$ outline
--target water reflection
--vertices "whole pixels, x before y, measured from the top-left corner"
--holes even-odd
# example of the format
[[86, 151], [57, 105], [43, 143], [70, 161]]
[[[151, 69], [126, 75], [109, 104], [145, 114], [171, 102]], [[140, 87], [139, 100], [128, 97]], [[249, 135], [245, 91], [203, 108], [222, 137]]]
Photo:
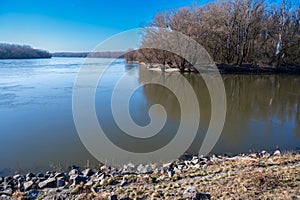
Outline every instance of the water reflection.
[[[220, 140], [212, 152], [219, 153], [232, 153], [247, 152], [250, 150], [273, 149], [277, 147], [288, 149], [295, 149], [300, 147], [300, 119], [299, 115], [300, 87], [300, 78], [296, 76], [268, 75], [222, 75], [227, 95], [227, 113], [224, 128]], [[184, 76], [194, 88], [199, 102], [200, 113], [200, 119], [195, 119], [200, 121], [200, 127], [196, 138], [189, 151], [197, 152], [202, 142], [203, 137], [207, 130], [211, 115], [211, 104], [207, 87], [200, 74], [185, 74]], [[170, 113], [169, 117], [179, 123], [180, 117], [180, 108], [175, 96], [165, 87], [152, 84], [143, 85], [143, 92], [150, 105], [158, 103], [164, 106]], [[181, 74], [175, 73], [163, 73], [155, 71], [150, 71], [142, 67], [139, 72], [139, 81], [141, 84], [150, 80], [160, 79], [167, 81], [175, 76], [178, 80], [176, 87], [180, 90], [184, 88]], [[213, 82], [214, 76], [207, 74], [207, 75]]]
[[[84, 166], [88, 159], [91, 166], [99, 163], [92, 157], [81, 143], [75, 128], [72, 115], [72, 92], [74, 81], [83, 59], [67, 58], [53, 58], [41, 60], [8, 60], [0, 62], [0, 134], [1, 138], [0, 157], [0, 177], [19, 170], [21, 172], [51, 170], [50, 165], [66, 167], [72, 164]], [[110, 68], [99, 84], [95, 101], [99, 122], [108, 133], [113, 142], [128, 150], [138, 149], [142, 152], [158, 149], [162, 147], [172, 140], [177, 131], [181, 113], [178, 102], [174, 94], [162, 86], [151, 84], [143, 85], [146, 81], [159, 79], [168, 83], [172, 77], [179, 80], [175, 82], [177, 90], [185, 94], [183, 77], [176, 73], [163, 73], [147, 70], [136, 65], [129, 65], [119, 58]], [[235, 153], [246, 152], [250, 150], [271, 149], [278, 147], [288, 150], [300, 148], [300, 76], [265, 75], [267, 76], [237, 75], [223, 75], [227, 96], [227, 115], [225, 125], [221, 137], [213, 151], [217, 153]], [[130, 83], [139, 88], [133, 95], [130, 101], [130, 112], [134, 121], [141, 126], [147, 125], [150, 121], [148, 112], [151, 105], [158, 103], [166, 107], [168, 118], [166, 126], [157, 136], [144, 140], [128, 138], [115, 124], [111, 111], [111, 95], [117, 81], [125, 73], [129, 74], [130, 79], [124, 85], [125, 89], [121, 91], [121, 95], [130, 92], [127, 87]], [[200, 119], [190, 119], [200, 121], [198, 133], [189, 151], [197, 152], [205, 134], [210, 121], [211, 113], [210, 99], [206, 85], [200, 75], [194, 74], [186, 74], [185, 77], [192, 85], [198, 98], [200, 111]], [[106, 59], [95, 59], [87, 65], [95, 65], [95, 70], [103, 69], [112, 60]], [[208, 75], [212, 82], [215, 76]]]

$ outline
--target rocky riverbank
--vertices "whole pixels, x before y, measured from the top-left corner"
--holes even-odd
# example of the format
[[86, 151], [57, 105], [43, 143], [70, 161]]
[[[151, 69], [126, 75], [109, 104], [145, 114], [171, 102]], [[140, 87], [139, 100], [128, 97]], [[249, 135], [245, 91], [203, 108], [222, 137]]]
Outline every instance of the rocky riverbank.
[[55, 172], [49, 171], [45, 173], [29, 173], [25, 175], [19, 174], [12, 176], [0, 177], [0, 199], [125, 199], [233, 199], [300, 199], [300, 152], [294, 152], [282, 153], [278, 150], [271, 153], [264, 151], [252, 154], [233, 156], [213, 156], [209, 157], [185, 155], [173, 163], [167, 163], [162, 166], [150, 165], [143, 165], [135, 166], [132, 164], [125, 165], [122, 169], [114, 169], [104, 165], [98, 170], [87, 169], [83, 170], [75, 166], [71, 166], [69, 172]]

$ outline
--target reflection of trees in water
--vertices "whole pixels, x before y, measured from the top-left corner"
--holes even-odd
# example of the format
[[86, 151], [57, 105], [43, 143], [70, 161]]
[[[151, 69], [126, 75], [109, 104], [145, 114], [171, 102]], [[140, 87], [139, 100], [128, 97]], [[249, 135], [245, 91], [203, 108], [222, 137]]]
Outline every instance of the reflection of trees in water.
[[[204, 107], [208, 110], [210, 116], [210, 100], [206, 86], [202, 78], [198, 76], [194, 76], [194, 74], [188, 74], [183, 76], [178, 73], [163, 73], [155, 71], [150, 71], [144, 68], [140, 68], [139, 77], [139, 82], [142, 83], [152, 80], [151, 81], [159, 82], [167, 84], [176, 84], [175, 87], [181, 94], [184, 98], [186, 103], [189, 103], [192, 99], [188, 97], [186, 90], [187, 86], [185, 85], [186, 83], [183, 79], [187, 79], [196, 92], [197, 97], [200, 105], [202, 105], [205, 101], [205, 106], [208, 102], [209, 106]], [[180, 119], [181, 114], [179, 103], [175, 95], [172, 91], [165, 87], [157, 84], [147, 84], [143, 86], [144, 95], [145, 95], [147, 99], [149, 104], [161, 104], [168, 112], [170, 118], [176, 120]], [[206, 116], [207, 111], [201, 110], [205, 108], [202, 108], [201, 106], [200, 114]], [[193, 87], [199, 83], [200, 87]], [[204, 117], [209, 120], [209, 115], [208, 117]]]
[[252, 113], [256, 113], [256, 118], [264, 119], [269, 116], [271, 111], [270, 107], [274, 105], [277, 100], [275, 100], [275, 93], [273, 81], [269, 81], [266, 77], [258, 77], [238, 75], [236, 76], [224, 76], [224, 82], [226, 86], [226, 90], [227, 96], [229, 103], [229, 107], [228, 111], [231, 112], [235, 110], [243, 111], [243, 114], [248, 117], [251, 117]]
[[[289, 123], [293, 126], [295, 135], [300, 136], [300, 82], [300, 78], [296, 76], [264, 75], [223, 75], [224, 84], [226, 89], [227, 99], [227, 114], [225, 126], [226, 138], [235, 143], [239, 142], [244, 135], [239, 132], [248, 127], [250, 120], [255, 120], [263, 122], [269, 122], [282, 124]], [[177, 120], [180, 118], [180, 110], [178, 102], [173, 94], [167, 88], [153, 84], [148, 84], [143, 87], [144, 93], [150, 104], [158, 103], [164, 106], [167, 110], [170, 117]], [[197, 95], [199, 101], [201, 117], [201, 124], [208, 125], [210, 118], [210, 100], [207, 88], [205, 83], [199, 74], [189, 74], [184, 75], [193, 87]], [[151, 71], [141, 68], [139, 74], [139, 82], [142, 83], [146, 81], [159, 79], [166, 82], [174, 78], [178, 79], [176, 88], [184, 94], [184, 87], [183, 77], [177, 73], [163, 73], [155, 71]], [[213, 75], [208, 75], [213, 80]]]
[[273, 120], [281, 124], [289, 122], [294, 124], [295, 128], [294, 133], [299, 133], [300, 117], [299, 119], [300, 89], [300, 78], [296, 76], [261, 75], [263, 76], [255, 75], [256, 76], [248, 75], [225, 75], [223, 76], [228, 102], [228, 115], [233, 116], [239, 113], [238, 116], [248, 119], [263, 121], [268, 121]]

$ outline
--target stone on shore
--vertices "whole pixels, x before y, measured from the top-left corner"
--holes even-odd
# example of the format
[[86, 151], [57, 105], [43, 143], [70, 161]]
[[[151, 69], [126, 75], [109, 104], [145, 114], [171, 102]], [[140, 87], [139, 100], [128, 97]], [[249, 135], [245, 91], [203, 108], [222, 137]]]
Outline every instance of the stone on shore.
[[88, 176], [92, 176], [94, 173], [94, 171], [90, 168], [88, 168], [82, 171], [82, 175], [86, 177]]
[[273, 156], [280, 156], [281, 154], [282, 153], [278, 150], [276, 150], [273, 154]]
[[209, 194], [205, 194], [199, 193], [196, 187], [194, 186], [191, 186], [187, 187], [185, 191], [183, 193], [183, 199], [190, 200], [207, 200], [211, 199], [211, 195]]
[[86, 181], [86, 177], [85, 177], [81, 175], [73, 175], [70, 177], [70, 181], [71, 180], [73, 184], [77, 185], [81, 183], [81, 182], [85, 182]]
[[124, 176], [121, 183], [121, 187], [125, 186], [128, 182], [128, 179]]
[[118, 196], [116, 195], [112, 195], [108, 197], [108, 200], [118, 200]]
[[36, 199], [38, 197], [39, 191], [35, 189], [33, 189], [28, 192], [28, 197], [31, 199]]
[[199, 198], [199, 194], [197, 188], [193, 186], [188, 186], [190, 187], [187, 187], [185, 191], [183, 193], [183, 197], [184, 199], [193, 200], [198, 200]]
[[54, 178], [50, 178], [46, 179], [46, 180], [39, 183], [38, 185], [40, 189], [52, 187], [56, 187], [56, 179]]
[[1, 200], [14, 200], [14, 198], [8, 195], [2, 194], [0, 197]]
[[31, 189], [34, 183], [33, 181], [26, 181], [28, 182], [24, 182], [23, 186], [24, 184], [24, 190], [26, 191]]

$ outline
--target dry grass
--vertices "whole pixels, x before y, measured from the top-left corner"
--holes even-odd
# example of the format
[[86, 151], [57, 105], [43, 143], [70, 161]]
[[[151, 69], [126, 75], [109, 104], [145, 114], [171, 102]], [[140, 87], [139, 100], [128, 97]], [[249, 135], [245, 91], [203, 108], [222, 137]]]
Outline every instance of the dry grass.
[[216, 159], [207, 162], [207, 165], [196, 168], [192, 167], [185, 168], [182, 173], [176, 174], [170, 179], [166, 173], [154, 173], [149, 175], [145, 174], [127, 175], [128, 184], [122, 188], [119, 183], [121, 182], [123, 177], [108, 177], [104, 185], [96, 184], [91, 188], [87, 188], [83, 185], [79, 185], [73, 192], [75, 199], [106, 199], [112, 195], [117, 195], [119, 199], [126, 197], [133, 199], [182, 199], [183, 191], [190, 185], [197, 187], [198, 191], [202, 193], [206, 193], [210, 194], [212, 199], [292, 199], [300, 199], [300, 153], [286, 153], [286, 154], [275, 156], [268, 156], [258, 157], [254, 155], [242, 156], [234, 158], [226, 158]]
[[187, 169], [184, 173], [176, 174], [171, 178], [161, 174], [151, 174], [150, 176], [140, 175], [130, 175], [131, 182], [128, 186], [122, 187], [118, 185], [112, 186], [108, 186], [99, 194], [86, 194], [85, 198], [105, 199], [109, 196], [115, 194], [120, 198], [128, 197], [132, 199], [182, 199], [182, 194], [185, 188], [190, 185], [196, 186], [201, 193], [207, 193], [211, 194], [212, 199], [300, 199], [300, 153], [289, 153], [278, 156], [250, 157], [252, 156], [241, 157], [238, 159], [229, 159], [225, 158], [217, 160], [213, 162], [209, 162], [207, 166], [196, 169]]

